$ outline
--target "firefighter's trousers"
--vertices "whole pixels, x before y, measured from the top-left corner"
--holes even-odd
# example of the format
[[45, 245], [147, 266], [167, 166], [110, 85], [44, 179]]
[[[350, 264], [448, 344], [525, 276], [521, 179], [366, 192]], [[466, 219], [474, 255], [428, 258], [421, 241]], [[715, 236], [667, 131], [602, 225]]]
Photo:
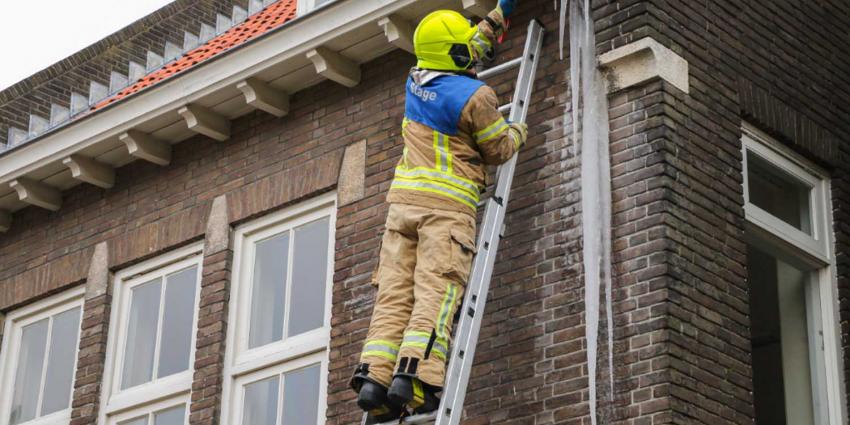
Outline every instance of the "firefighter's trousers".
[[474, 254], [475, 219], [469, 214], [397, 203], [390, 205], [380, 252], [379, 265], [372, 280], [378, 287], [376, 303], [360, 362], [368, 365], [369, 378], [388, 387], [394, 374], [415, 376], [425, 383], [434, 387], [443, 387], [454, 315], [461, 302]]

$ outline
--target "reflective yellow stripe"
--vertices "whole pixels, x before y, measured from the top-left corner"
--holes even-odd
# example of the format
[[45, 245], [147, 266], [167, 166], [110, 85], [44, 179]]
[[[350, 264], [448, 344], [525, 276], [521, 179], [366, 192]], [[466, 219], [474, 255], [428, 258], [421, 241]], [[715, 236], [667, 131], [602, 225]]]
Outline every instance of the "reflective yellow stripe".
[[445, 172], [451, 173], [452, 167], [451, 160], [452, 160], [448, 144], [448, 137], [445, 135], [435, 130], [433, 133], [433, 142], [435, 153], [435, 168]]
[[440, 139], [443, 145], [443, 150], [446, 155], [447, 166], [445, 171], [450, 174], [453, 174], [453, 156], [450, 149], [450, 140], [449, 136], [440, 133]]
[[435, 131], [432, 131], [433, 145], [435, 156], [435, 169], [442, 169], [442, 164], [441, 160], [439, 142], [438, 137], [439, 133]]
[[491, 45], [490, 41], [482, 35], [480, 31], [477, 31], [470, 41], [474, 44], [474, 45], [480, 58], [482, 58], [485, 56], [485, 52], [490, 49]]
[[[404, 339], [402, 343], [402, 347], [411, 346], [426, 348], [428, 343], [430, 342], [431, 334], [429, 333], [412, 331], [405, 333]], [[447, 354], [448, 350], [447, 344], [445, 340], [440, 338], [435, 338], [435, 341], [432, 347], [432, 351], [439, 352], [444, 356]], [[425, 344], [423, 345], [418, 345], [416, 344]]]
[[403, 118], [402, 127], [402, 133], [403, 137], [406, 136], [407, 136], [407, 126], [410, 124], [410, 120], [406, 117]]
[[521, 141], [521, 133], [513, 128], [510, 128], [509, 131], [513, 138], [515, 147], [518, 151], [519, 150]]
[[484, 129], [477, 132], [474, 135], [476, 139], [477, 143], [483, 143], [494, 138], [500, 134], [504, 131], [510, 127], [504, 119], [501, 116], [498, 120], [488, 126]]
[[377, 357], [382, 357], [393, 362], [397, 361], [397, 355], [393, 355], [385, 352], [383, 351], [365, 351], [361, 353], [361, 359], [364, 357], [370, 356]]
[[396, 361], [400, 347], [395, 343], [385, 340], [370, 340], [365, 343], [361, 357], [361, 358], [367, 356], [374, 356], [386, 358], [391, 361]]
[[477, 185], [470, 181], [447, 173], [443, 173], [438, 170], [421, 167], [417, 167], [410, 169], [402, 167], [396, 167], [395, 175], [410, 180], [436, 181], [450, 185], [461, 191], [466, 192], [470, 197], [478, 198], [480, 195]]
[[427, 182], [407, 179], [400, 176], [396, 176], [391, 185], [391, 189], [400, 189], [420, 191], [438, 194], [460, 202], [468, 206], [474, 210], [477, 209], [478, 197], [473, 198], [463, 193], [456, 190], [448, 185], [438, 182], [433, 181]]
[[425, 400], [424, 389], [422, 383], [419, 379], [413, 379], [413, 399], [409, 404], [409, 408], [415, 409], [423, 405]]
[[387, 347], [393, 350], [397, 350], [399, 349], [399, 345], [390, 341], [381, 339], [375, 339], [371, 340], [368, 340], [366, 343], [367, 346], [373, 344]]
[[452, 283], [448, 283], [446, 292], [440, 310], [439, 319], [437, 325], [437, 336], [446, 340], [450, 331], [448, 328], [450, 314], [456, 300], [457, 292], [456, 286]]
[[[423, 350], [427, 350], [427, 343], [417, 342], [407, 342], [403, 343], [403, 347], [408, 347], [419, 348]], [[435, 356], [445, 360], [447, 355], [435, 346], [432, 352]]]

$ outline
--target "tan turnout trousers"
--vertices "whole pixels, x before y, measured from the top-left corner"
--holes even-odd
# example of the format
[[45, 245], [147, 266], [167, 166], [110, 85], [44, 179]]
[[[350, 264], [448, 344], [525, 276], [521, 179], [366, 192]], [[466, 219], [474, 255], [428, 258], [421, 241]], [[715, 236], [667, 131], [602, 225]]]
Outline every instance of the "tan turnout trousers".
[[475, 219], [469, 214], [393, 202], [390, 206], [380, 252], [380, 261], [372, 282], [378, 286], [377, 298], [368, 334], [361, 357], [361, 362], [368, 365], [369, 378], [389, 387], [393, 374], [399, 373], [417, 377], [426, 384], [436, 387], [443, 387], [454, 315], [462, 299], [474, 255]]

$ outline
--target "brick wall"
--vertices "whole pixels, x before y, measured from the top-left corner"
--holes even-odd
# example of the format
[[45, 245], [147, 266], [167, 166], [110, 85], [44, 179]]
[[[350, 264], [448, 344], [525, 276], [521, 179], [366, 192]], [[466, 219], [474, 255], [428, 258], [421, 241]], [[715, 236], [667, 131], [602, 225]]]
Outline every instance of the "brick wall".
[[[690, 61], [690, 95], [658, 80], [614, 94], [609, 98], [614, 197], [615, 323], [615, 398], [608, 400], [605, 379], [600, 379], [600, 416], [618, 423], [750, 423], [752, 418], [747, 296], [741, 184], [740, 141], [742, 116], [833, 171], [834, 208], [839, 248], [842, 326], [845, 347], [850, 333], [850, 187], [847, 106], [841, 103], [850, 89], [838, 70], [846, 70], [848, 15], [837, 2], [810, 2], [789, 18], [785, 3], [620, 0], [594, 2], [600, 52], [651, 35]], [[227, 224], [233, 226], [336, 187], [344, 147], [364, 140], [366, 145], [364, 197], [338, 207], [327, 414], [329, 424], [356, 424], [360, 417], [346, 384], [358, 358], [376, 291], [367, 283], [374, 266], [387, 206], [383, 201], [400, 151], [400, 124], [403, 111], [403, 81], [413, 58], [398, 50], [363, 66], [363, 83], [351, 90], [326, 82], [292, 96], [292, 114], [282, 120], [257, 112], [233, 121], [232, 138], [223, 144], [198, 136], [175, 146], [172, 164], [164, 168], [138, 161], [117, 170], [116, 186], [106, 191], [84, 184], [63, 193], [63, 209], [54, 213], [32, 208], [15, 213], [15, 224], [0, 240], [0, 311], [6, 311], [86, 280], [93, 248], [98, 242], [109, 242], [111, 271], [210, 236], [207, 223], [215, 197], [226, 195]], [[522, 152], [467, 399], [466, 424], [589, 424], [581, 248], [579, 163], [565, 106], [568, 102], [566, 62], [558, 61], [557, 16], [549, 0], [523, 1], [500, 57], [515, 57], [522, 48], [528, 18], [539, 18], [548, 30], [529, 114], [530, 138]], [[231, 253], [227, 249], [206, 253], [192, 401], [192, 423], [206, 423], [218, 413]], [[98, 400], [85, 397], [100, 391], [97, 382], [109, 308], [108, 293], [86, 301], [83, 337], [88, 367], [77, 372], [74, 424], [93, 423]], [[819, 46], [812, 58], [837, 70], [809, 69], [799, 75], [818, 78], [814, 84], [794, 77], [794, 67], [809, 66], [798, 53], [806, 43], [781, 43], [787, 38], [801, 37]], [[513, 90], [512, 76], [502, 76], [493, 84], [504, 100]], [[607, 347], [600, 348], [600, 371], [605, 374]], [[218, 3], [199, 3], [214, 10]]]
[[[631, 7], [646, 13], [628, 19], [629, 13], [612, 12], [633, 2], [600, 2], [596, 11], [605, 27], [626, 18], [632, 34], [649, 35], [683, 56], [689, 63], [691, 93], [686, 95], [664, 86], [665, 145], [657, 153], [665, 168], [659, 183], [665, 213], [663, 254], [659, 253], [668, 287], [662, 308], [668, 310], [668, 326], [661, 339], [670, 341], [666, 346], [669, 374], [662, 378], [669, 385], [670, 416], [661, 416], [659, 422], [694, 423], [749, 423], [752, 417], [750, 348], [745, 246], [743, 236], [740, 138], [743, 119], [757, 126], [804, 156], [828, 168], [832, 178], [835, 233], [838, 243], [838, 266], [842, 343], [846, 354], [848, 346], [848, 299], [847, 226], [848, 122], [848, 82], [844, 77], [848, 64], [848, 4], [839, 1], [771, 2], [714, 0], [709, 2], [652, 0]], [[630, 37], [609, 27], [598, 32], [601, 52], [616, 47]]]

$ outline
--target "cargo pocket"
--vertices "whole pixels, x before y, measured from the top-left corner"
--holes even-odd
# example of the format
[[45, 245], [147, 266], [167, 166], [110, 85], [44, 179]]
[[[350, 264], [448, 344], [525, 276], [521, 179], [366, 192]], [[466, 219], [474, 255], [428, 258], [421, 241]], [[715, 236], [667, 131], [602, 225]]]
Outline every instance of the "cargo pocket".
[[455, 228], [451, 228], [450, 233], [450, 257], [447, 270], [445, 274], [448, 278], [455, 282], [465, 285], [469, 277], [473, 258], [476, 251], [472, 236], [468, 233], [461, 229]]

